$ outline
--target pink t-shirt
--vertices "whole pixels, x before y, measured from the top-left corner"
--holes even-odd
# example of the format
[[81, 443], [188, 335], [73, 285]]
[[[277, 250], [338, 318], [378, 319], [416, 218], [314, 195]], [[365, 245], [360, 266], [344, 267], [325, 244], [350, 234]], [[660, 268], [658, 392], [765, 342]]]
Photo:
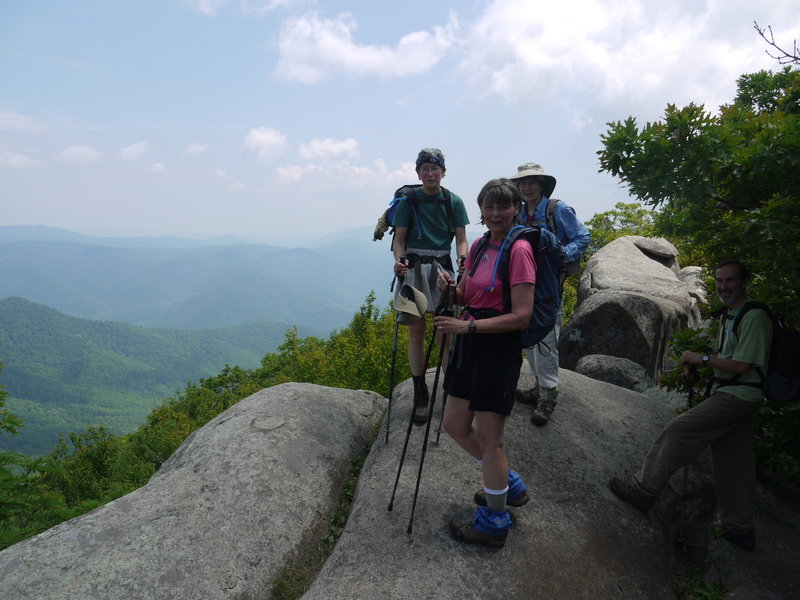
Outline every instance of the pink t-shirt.
[[[479, 260], [479, 264], [472, 277], [468, 276], [465, 285], [465, 301], [468, 306], [475, 309], [493, 309], [501, 312], [505, 311], [503, 303], [503, 284], [500, 278], [499, 267], [492, 287], [492, 276], [500, 246], [491, 241]], [[526, 239], [517, 239], [511, 249], [509, 271], [510, 286], [522, 283], [536, 283], [536, 264], [530, 244]], [[480, 243], [481, 239], [477, 239], [467, 257], [464, 271], [468, 275], [472, 267], [472, 259], [476, 245]]]

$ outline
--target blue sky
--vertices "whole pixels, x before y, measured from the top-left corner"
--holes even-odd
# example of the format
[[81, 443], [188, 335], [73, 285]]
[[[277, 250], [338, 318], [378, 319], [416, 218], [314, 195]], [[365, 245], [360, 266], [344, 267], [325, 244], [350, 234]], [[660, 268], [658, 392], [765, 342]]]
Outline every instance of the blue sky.
[[573, 205], [583, 220], [630, 198], [611, 176], [598, 173], [597, 152], [606, 123], [634, 115], [641, 124], [659, 118], [667, 104], [703, 103], [711, 110], [733, 98], [736, 78], [743, 73], [778, 68], [752, 24], [772, 25], [777, 41], [787, 48], [800, 36], [800, 13], [795, 0], [679, 0], [669, 3], [639, 0], [407, 2], [258, 0], [16, 1], [0, 1], [0, 225], [43, 224], [101, 236], [182, 236], [202, 239], [231, 234], [276, 244], [301, 245], [324, 233], [372, 225], [398, 185], [415, 181], [413, 162], [420, 147], [437, 146], [445, 152], [448, 170], [443, 184], [464, 198], [472, 221], [478, 221], [474, 197], [488, 178], [511, 175], [520, 163], [537, 160], [559, 181], [554, 195]]

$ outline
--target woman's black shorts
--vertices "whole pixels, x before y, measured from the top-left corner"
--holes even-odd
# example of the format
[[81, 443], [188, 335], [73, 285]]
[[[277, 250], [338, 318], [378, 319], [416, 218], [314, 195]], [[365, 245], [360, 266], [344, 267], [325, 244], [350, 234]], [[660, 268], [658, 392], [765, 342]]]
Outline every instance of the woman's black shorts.
[[468, 400], [470, 410], [495, 412], [507, 416], [512, 410], [522, 362], [521, 332], [515, 331], [497, 334], [465, 334], [457, 336], [456, 343], [450, 355], [444, 382], [444, 388], [450, 395]]

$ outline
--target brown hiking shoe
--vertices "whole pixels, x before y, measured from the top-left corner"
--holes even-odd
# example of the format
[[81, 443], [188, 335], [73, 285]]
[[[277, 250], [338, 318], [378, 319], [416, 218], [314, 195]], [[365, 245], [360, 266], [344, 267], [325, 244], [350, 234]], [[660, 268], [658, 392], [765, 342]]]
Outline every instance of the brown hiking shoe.
[[634, 506], [642, 512], [647, 513], [652, 507], [655, 502], [656, 497], [647, 493], [632, 481], [627, 481], [617, 478], [612, 478], [609, 483], [609, 488], [617, 497]]
[[415, 407], [413, 420], [415, 424], [424, 424], [428, 421], [429, 417], [429, 408], [427, 403], [425, 404], [420, 404]]
[[413, 420], [415, 424], [423, 424], [427, 422], [429, 418], [429, 393], [428, 388], [423, 376], [413, 376], [415, 390], [414, 399], [415, 403]]
[[454, 519], [449, 522], [450, 533], [458, 540], [470, 544], [478, 544], [499, 547], [504, 546], [507, 537], [508, 531], [512, 524], [508, 511], [493, 513], [485, 507], [478, 507], [474, 517], [470, 520], [460, 520]]

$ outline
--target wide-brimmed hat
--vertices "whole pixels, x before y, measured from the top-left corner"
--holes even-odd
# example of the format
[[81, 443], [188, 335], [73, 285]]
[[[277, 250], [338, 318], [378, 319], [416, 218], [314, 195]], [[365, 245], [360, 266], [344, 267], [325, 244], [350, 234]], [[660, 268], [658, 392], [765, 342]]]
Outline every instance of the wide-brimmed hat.
[[411, 324], [416, 322], [423, 318], [427, 310], [428, 304], [427, 298], [425, 294], [419, 290], [408, 284], [404, 284], [401, 288], [399, 293], [395, 301], [395, 308], [398, 322], [402, 324]]
[[537, 163], [531, 162], [519, 166], [517, 172], [508, 179], [517, 180], [527, 177], [535, 177], [544, 179], [542, 192], [544, 196], [550, 197], [552, 194], [556, 185], [556, 178], [553, 176], [545, 173], [541, 165]]

